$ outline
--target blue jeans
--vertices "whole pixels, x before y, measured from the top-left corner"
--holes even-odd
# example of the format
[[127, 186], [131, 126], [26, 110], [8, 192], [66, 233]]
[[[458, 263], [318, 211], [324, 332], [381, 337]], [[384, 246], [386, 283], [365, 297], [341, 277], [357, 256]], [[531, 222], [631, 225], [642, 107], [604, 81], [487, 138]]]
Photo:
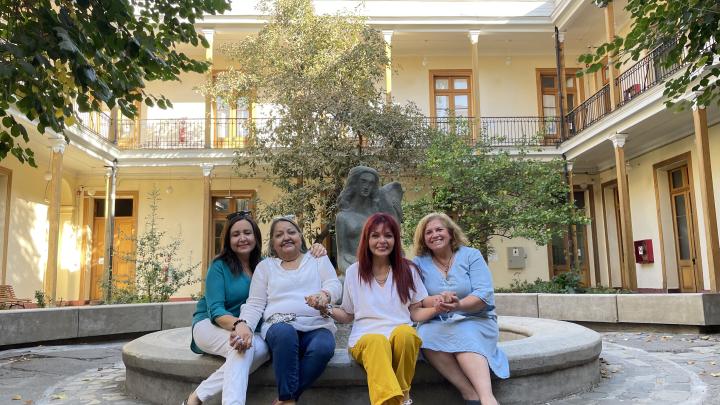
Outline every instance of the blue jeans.
[[269, 328], [266, 334], [266, 341], [272, 355], [272, 362], [279, 394], [278, 399], [282, 401], [289, 400], [297, 400], [304, 391], [319, 377], [334, 354], [335, 346], [335, 340], [333, 335], [329, 330], [322, 328], [306, 332], [297, 331], [293, 326], [287, 323], [276, 323]]

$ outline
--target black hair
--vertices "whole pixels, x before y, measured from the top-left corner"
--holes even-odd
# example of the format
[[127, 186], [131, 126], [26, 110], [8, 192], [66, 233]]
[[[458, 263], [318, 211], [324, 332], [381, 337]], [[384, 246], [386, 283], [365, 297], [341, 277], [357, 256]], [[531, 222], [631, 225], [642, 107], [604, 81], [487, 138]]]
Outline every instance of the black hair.
[[256, 244], [250, 254], [249, 261], [249, 270], [252, 275], [256, 267], [261, 260], [261, 253], [262, 239], [260, 230], [256, 222], [249, 216], [235, 216], [227, 220], [223, 232], [223, 238], [222, 248], [220, 252], [213, 260], [223, 260], [227, 265], [233, 275], [238, 276], [243, 272], [242, 264], [236, 253], [232, 250], [230, 242], [231, 232], [232, 226], [239, 221], [244, 220], [250, 224], [253, 231]]

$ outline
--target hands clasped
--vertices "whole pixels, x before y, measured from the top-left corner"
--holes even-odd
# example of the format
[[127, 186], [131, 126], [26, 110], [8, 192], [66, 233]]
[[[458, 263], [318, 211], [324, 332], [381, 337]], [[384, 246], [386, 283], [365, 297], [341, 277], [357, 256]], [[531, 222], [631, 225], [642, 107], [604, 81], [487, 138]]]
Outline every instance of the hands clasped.
[[239, 351], [243, 352], [248, 349], [252, 346], [253, 334], [249, 327], [246, 323], [242, 322], [236, 325], [231, 333], [229, 338], [229, 342], [230, 346]]
[[445, 291], [440, 294], [433, 296], [433, 306], [438, 313], [446, 313], [458, 310], [460, 305], [460, 301], [455, 292]]
[[327, 317], [328, 311], [328, 305], [330, 302], [330, 297], [328, 293], [322, 290], [321, 292], [307, 296], [305, 298], [306, 304], [311, 307], [319, 311], [323, 317]]

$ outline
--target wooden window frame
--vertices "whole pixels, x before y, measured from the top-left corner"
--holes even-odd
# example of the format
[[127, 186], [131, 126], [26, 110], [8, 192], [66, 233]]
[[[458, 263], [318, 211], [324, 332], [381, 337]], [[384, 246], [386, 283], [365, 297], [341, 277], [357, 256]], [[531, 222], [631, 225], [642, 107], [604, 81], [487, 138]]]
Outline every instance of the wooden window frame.
[[[594, 225], [588, 229], [588, 225], [594, 224], [594, 198], [592, 185], [584, 189], [579, 185], [573, 185], [573, 200], [574, 198], [574, 193], [579, 192], [583, 194], [583, 200], [588, 199], [584, 207], [585, 214], [589, 214], [589, 216], [593, 222], [587, 225], [582, 225], [586, 236], [584, 243], [585, 258], [587, 265], [587, 284], [585, 287], [592, 287], [592, 270], [597, 273], [598, 264], [597, 263], [597, 249], [596, 242], [597, 238]], [[555, 275], [553, 255], [553, 244], [552, 240], [547, 244], [548, 256], [549, 279], [552, 279]], [[569, 236], [567, 232], [563, 236], [563, 250], [568, 269], [562, 271], [571, 271], [570, 265], [572, 252], [567, 251], [567, 243]], [[589, 253], [591, 246], [593, 249], [593, 264], [595, 269], [591, 268]], [[577, 236], [573, 242], [573, 246], [577, 251]], [[596, 274], [596, 284], [599, 283], [599, 274]], [[579, 226], [576, 226], [574, 232], [580, 232]], [[589, 243], [592, 236], [592, 245]]]
[[[93, 285], [92, 272], [92, 258], [93, 242], [94, 238], [104, 238], [104, 235], [93, 235], [94, 222], [96, 218], [103, 218], [95, 216], [95, 200], [107, 198], [105, 194], [95, 196], [91, 196], [85, 191], [83, 202], [88, 206], [84, 206], [81, 212], [83, 215], [83, 225], [81, 255], [85, 259], [81, 260], [79, 297], [82, 299], [87, 295], [88, 299], [92, 300]], [[117, 191], [115, 200], [129, 198], [133, 200], [133, 216], [124, 218], [131, 218], [134, 222], [134, 228], [137, 233], [139, 230], [138, 221], [139, 199], [139, 191]]]
[[[695, 267], [699, 291], [703, 292], [704, 286], [703, 261], [699, 251], [700, 247], [700, 238], [698, 224], [697, 202], [694, 185], [692, 159], [691, 152], [684, 153], [657, 163], [653, 165], [653, 175], [656, 203], [656, 213], [657, 217], [659, 238], [663, 289], [668, 292], [667, 281], [667, 271], [663, 224], [662, 215], [660, 208], [660, 192], [658, 178], [658, 170], [664, 170], [668, 173], [676, 167], [687, 165], [687, 175], [688, 179], [690, 200], [696, 209], [692, 211], [692, 215], [690, 219], [692, 222], [694, 243], [697, 256]], [[681, 289], [680, 269], [678, 267], [678, 289]]]
[[[226, 221], [226, 217], [228, 214], [236, 211], [236, 209], [231, 208], [227, 213], [217, 213], [214, 209], [214, 200], [217, 198], [225, 198], [229, 196], [232, 196], [233, 205], [235, 199], [247, 199], [251, 202], [249, 208], [255, 219], [256, 202], [257, 191], [244, 189], [242, 190], [212, 190], [210, 196], [210, 211], [209, 215], [210, 221], [208, 225], [210, 230], [209, 236], [210, 240], [208, 251], [208, 256], [211, 260], [215, 255], [215, 230], [214, 226], [216, 220]], [[207, 269], [203, 269], [203, 279], [204, 279]], [[221, 234], [221, 239], [224, 239], [224, 234]]]
[[[609, 288], [617, 288], [613, 286], [613, 278], [609, 245], [610, 241], [608, 234], [608, 210], [613, 209], [615, 213], [619, 209], [615, 203], [615, 199], [613, 196], [613, 206], [609, 208], [605, 198], [605, 191], [609, 189], [617, 189], [617, 179], [613, 179], [601, 184], [601, 198], [603, 213], [604, 232], [605, 248], [606, 268], [608, 275], [608, 284]], [[617, 229], [617, 238], [618, 252], [622, 252], [624, 248], [621, 241], [619, 220], [616, 214], [614, 227]], [[618, 259], [620, 262], [620, 268], [621, 288], [623, 288], [622, 283], [624, 268], [623, 262], [624, 258], [624, 254], [619, 254]], [[614, 196], [617, 191], [613, 191]]]
[[[211, 117], [212, 121], [211, 126], [212, 141], [213, 147], [219, 148], [226, 147], [218, 140], [218, 121], [217, 123], [218, 112], [217, 97], [212, 97], [210, 101], [211, 113]], [[248, 113], [248, 119], [252, 120], [254, 117], [254, 102], [255, 96], [251, 95], [247, 101], [248, 105], [247, 109]], [[237, 120], [238, 118], [237, 100], [235, 100], [234, 106], [230, 106], [229, 113], [229, 120]], [[212, 80], [214, 82], [218, 74], [226, 71], [229, 69], [212, 69]], [[236, 133], [237, 129], [232, 126], [229, 131], [231, 133]], [[231, 135], [229, 138], [229, 142], [235, 142], [235, 137]]]
[[[558, 86], [557, 69], [553, 68], [536, 68], [536, 84], [537, 106], [539, 117], [544, 117], [543, 104], [543, 99], [542, 76], [553, 76], [556, 81], [556, 85], [553, 90], [556, 100], [556, 112], [559, 113], [559, 107]], [[575, 95], [576, 103], [576, 107], [585, 99], [584, 94], [584, 84], [582, 80], [576, 76], [576, 72], [580, 71], [580, 68], [565, 68], [565, 73], [566, 79], [572, 77], [575, 82], [575, 89], [571, 93]], [[567, 115], [570, 111], [563, 111]]]
[[[469, 118], [476, 116], [474, 102], [474, 92], [473, 74], [472, 69], [441, 69], [437, 70], [429, 70], [429, 102], [431, 117], [437, 118], [437, 113], [435, 103], [436, 90], [435, 87], [435, 79], [439, 77], [468, 77], [468, 87], [467, 91], [468, 99], [468, 106]], [[448, 91], [448, 94], [465, 94], [465, 92], [458, 92]]]

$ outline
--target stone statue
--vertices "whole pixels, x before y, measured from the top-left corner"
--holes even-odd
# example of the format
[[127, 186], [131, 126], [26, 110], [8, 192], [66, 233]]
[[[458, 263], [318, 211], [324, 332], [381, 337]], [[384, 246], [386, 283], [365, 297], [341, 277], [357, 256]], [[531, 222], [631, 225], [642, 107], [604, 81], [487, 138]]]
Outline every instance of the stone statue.
[[342, 275], [348, 267], [357, 260], [356, 253], [362, 228], [368, 217], [377, 212], [386, 212], [393, 216], [400, 222], [402, 218], [402, 209], [401, 204], [403, 192], [400, 182], [391, 182], [380, 188], [380, 178], [378, 172], [373, 168], [362, 166], [358, 166], [350, 169], [345, 185], [338, 199], [338, 212], [335, 225], [336, 235], [338, 269]]

